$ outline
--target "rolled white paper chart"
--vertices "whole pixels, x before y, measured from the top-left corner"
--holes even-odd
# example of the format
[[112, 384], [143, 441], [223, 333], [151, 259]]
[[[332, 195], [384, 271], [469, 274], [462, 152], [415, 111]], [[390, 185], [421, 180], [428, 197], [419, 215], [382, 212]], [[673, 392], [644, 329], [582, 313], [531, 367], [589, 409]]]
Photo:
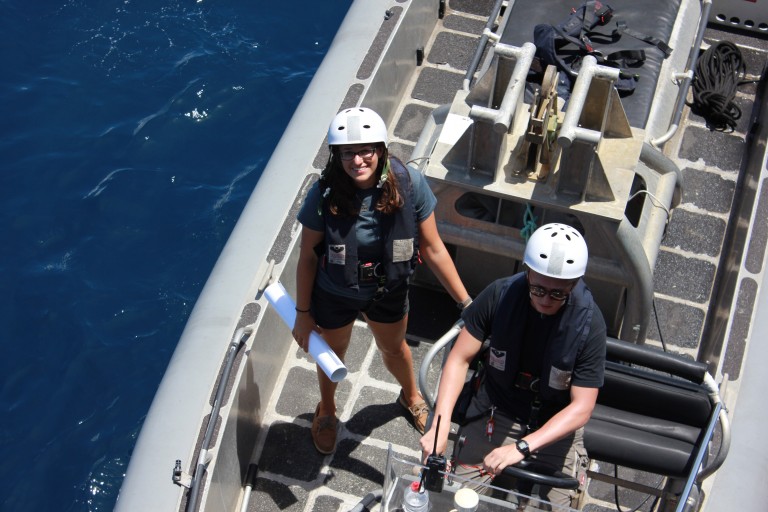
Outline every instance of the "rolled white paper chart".
[[[312, 331], [310, 337], [308, 351], [320, 367], [333, 382], [338, 382], [344, 379], [347, 374], [347, 368], [325, 341], [318, 333]], [[264, 294], [268, 300], [276, 310], [289, 329], [293, 328], [296, 317], [295, 303], [285, 290], [281, 283], [275, 282], [265, 289]]]

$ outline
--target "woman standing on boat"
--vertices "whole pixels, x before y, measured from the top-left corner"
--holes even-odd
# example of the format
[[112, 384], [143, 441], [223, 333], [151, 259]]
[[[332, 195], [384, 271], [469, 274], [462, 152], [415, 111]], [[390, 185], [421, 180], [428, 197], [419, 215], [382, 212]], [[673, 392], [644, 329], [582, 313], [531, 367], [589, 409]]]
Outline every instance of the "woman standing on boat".
[[[436, 199], [423, 176], [389, 155], [386, 124], [378, 114], [368, 108], [349, 108], [337, 114], [329, 127], [328, 138], [330, 157], [320, 179], [310, 190], [298, 216], [302, 229], [301, 247], [297, 271], [296, 321], [292, 333], [298, 344], [307, 352], [310, 331], [317, 330], [342, 360], [348, 348], [355, 319], [362, 313], [372, 333], [385, 365], [402, 387], [398, 402], [409, 411], [417, 431], [424, 432], [428, 409], [417, 389], [411, 352], [405, 340], [408, 312], [409, 277], [421, 255], [452, 298], [463, 307], [471, 302], [451, 258], [438, 234], [434, 214]], [[312, 439], [318, 451], [324, 454], [332, 453], [336, 448], [337, 426], [335, 398], [336, 385], [318, 368], [320, 399], [312, 423]]]

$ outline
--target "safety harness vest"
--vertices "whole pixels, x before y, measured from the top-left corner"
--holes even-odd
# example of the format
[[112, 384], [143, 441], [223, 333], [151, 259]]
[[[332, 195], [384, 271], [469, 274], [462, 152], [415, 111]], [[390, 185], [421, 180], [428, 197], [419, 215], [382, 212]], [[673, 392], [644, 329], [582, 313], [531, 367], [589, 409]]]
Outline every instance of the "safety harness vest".
[[[361, 274], [366, 275], [377, 284], [377, 297], [382, 295], [404, 281], [413, 273], [418, 257], [418, 227], [415, 208], [413, 202], [412, 185], [408, 169], [398, 160], [390, 157], [390, 173], [394, 171], [404, 204], [393, 214], [379, 214], [381, 232], [384, 239], [385, 252], [381, 261], [373, 262], [361, 262], [358, 257], [358, 247], [355, 226], [358, 217], [346, 215], [332, 215], [325, 200], [323, 206], [325, 225], [325, 249], [324, 260], [325, 270], [332, 280], [341, 286], [355, 289], [359, 289]], [[376, 203], [378, 196], [372, 198], [372, 204]]]
[[[534, 400], [546, 405], [561, 408], [569, 403], [571, 379], [577, 356], [589, 336], [595, 304], [590, 291], [581, 279], [577, 282], [561, 310], [559, 320], [550, 332], [549, 339], [525, 340], [525, 327], [529, 301], [528, 284], [524, 272], [506, 279], [501, 291], [491, 330], [489, 358], [494, 358], [494, 350], [507, 354], [503, 371], [495, 367], [492, 360], [487, 363], [487, 377], [493, 379], [499, 388], [517, 381], [521, 370], [519, 356], [524, 342], [546, 343], [540, 371], [532, 380], [538, 379]], [[537, 410], [532, 409], [529, 420], [533, 429], [538, 428], [536, 414]], [[538, 406], [534, 403], [531, 408]]]

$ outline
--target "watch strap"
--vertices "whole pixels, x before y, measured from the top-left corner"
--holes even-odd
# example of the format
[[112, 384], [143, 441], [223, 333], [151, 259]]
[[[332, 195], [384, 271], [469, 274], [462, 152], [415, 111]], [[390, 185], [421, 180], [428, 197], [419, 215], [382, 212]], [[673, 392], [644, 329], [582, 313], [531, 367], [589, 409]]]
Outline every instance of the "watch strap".
[[531, 456], [530, 448], [528, 444], [525, 440], [520, 439], [516, 443], [516, 447], [519, 452], [524, 455], [524, 458], [527, 459]]
[[472, 303], [472, 298], [470, 297], [466, 297], [468, 298], [461, 302], [457, 302], [457, 307], [459, 310], [463, 310], [467, 307]]

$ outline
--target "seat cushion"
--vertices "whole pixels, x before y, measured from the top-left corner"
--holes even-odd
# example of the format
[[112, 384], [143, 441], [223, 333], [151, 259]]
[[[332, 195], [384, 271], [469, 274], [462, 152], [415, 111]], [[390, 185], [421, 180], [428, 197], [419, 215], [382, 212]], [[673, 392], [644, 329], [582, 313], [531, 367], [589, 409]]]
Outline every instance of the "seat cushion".
[[[652, 473], [678, 478], [685, 477], [692, 459], [696, 440], [693, 431], [686, 431], [690, 427], [666, 424], [659, 425], [657, 420], [649, 418], [632, 425], [599, 414], [593, 416], [585, 427], [584, 436], [585, 447], [590, 457], [597, 460]], [[688, 440], [694, 436], [693, 442]], [[672, 433], [671, 437], [665, 433]]]

